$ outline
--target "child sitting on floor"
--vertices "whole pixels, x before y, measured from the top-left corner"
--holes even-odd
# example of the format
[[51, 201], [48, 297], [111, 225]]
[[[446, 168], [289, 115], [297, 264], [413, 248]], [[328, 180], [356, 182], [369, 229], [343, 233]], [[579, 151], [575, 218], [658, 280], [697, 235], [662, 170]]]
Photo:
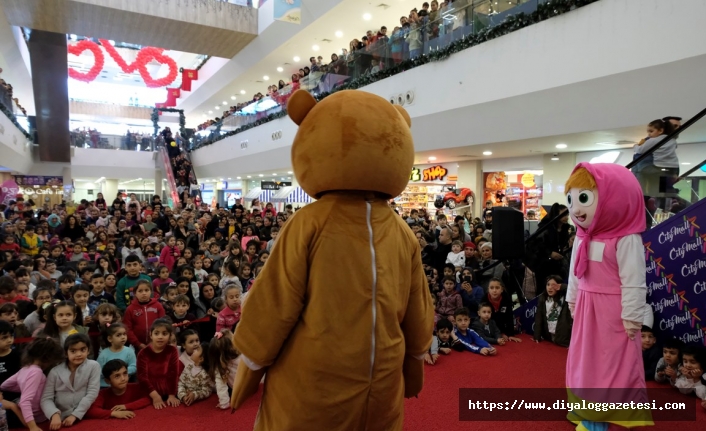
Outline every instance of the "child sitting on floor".
[[178, 407], [180, 402], [176, 396], [178, 389], [178, 382], [183, 366], [179, 359], [177, 348], [168, 344], [173, 333], [172, 323], [168, 319], [160, 318], [153, 322], [149, 331], [150, 339], [150, 344], [140, 351], [137, 356], [138, 364], [138, 379], [148, 392], [154, 407], [159, 410], [167, 406]]
[[509, 295], [505, 292], [505, 288], [503, 282], [497, 278], [492, 278], [489, 283], [488, 288], [487, 302], [492, 306], [492, 318], [495, 322], [500, 330], [505, 341], [521, 342], [521, 339], [513, 336], [516, 332], [514, 326], [514, 318], [512, 300]]
[[471, 328], [484, 340], [490, 344], [504, 345], [506, 341], [503, 337], [501, 332], [494, 321], [491, 319], [492, 311], [492, 306], [487, 303], [480, 304], [478, 312], [479, 318], [472, 323]]
[[138, 383], [129, 383], [128, 366], [125, 362], [119, 359], [113, 359], [104, 364], [102, 370], [102, 374], [106, 383], [109, 387], [100, 391], [96, 399], [86, 414], [86, 418], [93, 419], [106, 419], [110, 418], [127, 419], [135, 418], [134, 410], [138, 410], [149, 406], [152, 402], [143, 389]]
[[453, 340], [451, 336], [453, 329], [452, 323], [446, 319], [440, 319], [436, 325], [436, 334], [433, 338], [431, 347], [429, 352], [425, 354], [424, 359], [427, 364], [434, 365], [438, 359], [439, 355], [440, 354], [450, 355], [452, 349], [459, 350], [459, 345], [463, 351], [463, 348], [458, 339]]
[[496, 348], [494, 348], [479, 336], [476, 332], [469, 328], [470, 322], [470, 313], [468, 309], [464, 308], [459, 308], [454, 314], [456, 324], [456, 328], [451, 335], [453, 341], [459, 340], [459, 349], [466, 350], [486, 356], [490, 355], [493, 356], [497, 354]]
[[678, 369], [682, 359], [681, 354], [685, 344], [676, 338], [669, 338], [664, 341], [662, 349], [662, 358], [660, 358], [657, 364], [654, 379], [656, 382], [661, 383], [669, 382], [673, 387], [678, 376]]
[[230, 402], [234, 380], [237, 370], [238, 353], [233, 346], [232, 339], [233, 334], [230, 330], [224, 329], [216, 333], [214, 337], [210, 342], [208, 355], [209, 359], [209, 375], [211, 379], [215, 384], [219, 402], [218, 407], [222, 409], [226, 409], [230, 407]]
[[196, 401], [202, 400], [208, 398], [212, 392], [212, 382], [206, 369], [202, 366], [209, 363], [204, 356], [206, 352], [199, 346], [194, 350], [190, 356], [190, 363], [186, 365], [180, 376], [178, 387], [178, 399], [188, 407]]
[[704, 383], [704, 371], [706, 364], [706, 353], [703, 348], [688, 346], [684, 348], [682, 355], [682, 365], [679, 369], [679, 375], [676, 380], [675, 385], [681, 393], [686, 394], [695, 393], [697, 397], [703, 400], [706, 399], [706, 386]]
[[537, 305], [537, 309], [535, 314], [534, 335], [533, 337], [535, 342], [540, 342], [544, 339], [563, 347], [569, 347], [573, 322], [570, 311], [565, 302], [566, 290], [562, 288], [562, 278], [558, 276], [554, 275], [548, 277], [546, 283], [546, 291], [539, 295]]
[[460, 293], [456, 291], [456, 282], [452, 276], [448, 276], [443, 278], [443, 289], [439, 294], [439, 299], [437, 307], [437, 313], [450, 321], [454, 319], [454, 312], [458, 309], [463, 307], [463, 302]]

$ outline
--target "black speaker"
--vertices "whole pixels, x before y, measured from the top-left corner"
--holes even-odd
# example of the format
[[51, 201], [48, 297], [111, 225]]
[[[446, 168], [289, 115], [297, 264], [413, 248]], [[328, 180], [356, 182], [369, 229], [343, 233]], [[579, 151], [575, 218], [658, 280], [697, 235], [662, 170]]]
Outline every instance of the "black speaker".
[[524, 218], [522, 212], [512, 208], [500, 207], [494, 207], [492, 211], [492, 232], [493, 258], [502, 260], [523, 258], [524, 254]]

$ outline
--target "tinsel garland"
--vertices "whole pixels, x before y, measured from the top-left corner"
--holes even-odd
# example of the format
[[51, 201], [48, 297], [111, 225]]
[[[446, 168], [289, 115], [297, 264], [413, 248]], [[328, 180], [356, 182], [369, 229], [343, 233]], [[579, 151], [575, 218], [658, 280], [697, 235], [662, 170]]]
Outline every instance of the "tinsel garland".
[[[316, 100], [320, 101], [331, 94], [343, 90], [357, 89], [428, 63], [445, 60], [453, 54], [532, 25], [598, 1], [600, 0], [551, 0], [544, 3], [540, 3], [535, 11], [529, 14], [521, 13], [509, 16], [501, 23], [492, 27], [487, 27], [474, 34], [456, 41], [447, 46], [422, 55], [413, 59], [409, 59], [374, 74], [364, 75], [338, 87], [331, 92], [315, 95]], [[286, 108], [279, 112], [268, 116], [253, 123], [215, 138], [208, 142], [202, 143], [199, 147], [208, 145], [287, 115]]]
[[0, 110], [12, 123], [14, 125], [18, 128], [27, 139], [33, 140], [31, 135], [18, 123], [16, 117], [11, 110], [4, 105], [0, 103]]
[[158, 136], [159, 130], [159, 112], [175, 112], [179, 113], [179, 120], [180, 132], [182, 136], [186, 137], [185, 119], [184, 110], [180, 109], [172, 108], [154, 108], [151, 115], [151, 119], [153, 123], [154, 131], [154, 137]]

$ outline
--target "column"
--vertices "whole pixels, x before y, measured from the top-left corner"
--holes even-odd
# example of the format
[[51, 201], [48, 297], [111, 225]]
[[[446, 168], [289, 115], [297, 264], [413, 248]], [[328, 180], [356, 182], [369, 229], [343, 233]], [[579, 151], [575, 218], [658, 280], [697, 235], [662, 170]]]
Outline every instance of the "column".
[[[458, 178], [457, 183], [457, 188], [468, 188], [472, 190], [475, 196], [475, 200], [471, 209], [472, 217], [480, 217], [482, 205], [483, 194], [482, 171], [482, 161], [466, 161], [457, 163], [458, 169], [457, 174]], [[461, 213], [466, 211], [465, 209], [461, 209]]]
[[154, 182], [155, 187], [154, 190], [154, 194], [160, 196], [160, 198], [162, 197], [163, 183], [164, 177], [161, 169], [156, 169], [155, 171]]
[[65, 166], [62, 171], [63, 179], [63, 200], [68, 201], [72, 199], [73, 193], [72, 195], [73, 189], [73, 182], [71, 170], [71, 166]]
[[108, 206], [112, 206], [113, 200], [116, 198], [118, 190], [118, 179], [107, 179], [102, 182], [101, 189], [105, 199]]
[[559, 160], [552, 160], [553, 154], [545, 154], [543, 158], [543, 197], [541, 201], [542, 205], [550, 206], [556, 202], [566, 205], [566, 198], [564, 186], [576, 164], [576, 157], [575, 153], [558, 153]]
[[68, 70], [67, 41], [66, 34], [53, 33], [39, 30], [32, 30], [28, 45], [31, 62], [31, 70], [33, 90], [36, 110], [36, 123], [39, 159], [43, 162], [55, 162], [70, 163], [71, 159], [70, 154], [68, 82]]

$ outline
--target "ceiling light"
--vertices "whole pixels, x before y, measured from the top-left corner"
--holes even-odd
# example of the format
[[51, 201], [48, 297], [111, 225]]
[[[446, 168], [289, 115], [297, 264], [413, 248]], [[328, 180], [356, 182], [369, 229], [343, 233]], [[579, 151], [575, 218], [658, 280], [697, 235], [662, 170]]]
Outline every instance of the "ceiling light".
[[278, 174], [276, 173], [271, 174], [274, 176], [275, 176]]
[[219, 107], [221, 106], [217, 105], [213, 108], [217, 110], [221, 108]]
[[246, 91], [244, 90], [240, 90], [240, 94], [244, 95], [245, 93], [246, 95]]
[[264, 177], [264, 175], [263, 174], [259, 174], [259, 177]]
[[367, 13], [366, 12], [363, 16], [363, 19], [367, 21], [371, 20], [371, 14]]
[[559, 161], [559, 157], [557, 153], [554, 153], [551, 159], [553, 161]]
[[292, 177], [288, 177], [288, 179], [292, 179]]
[[228, 180], [231, 180], [233, 178], [229, 177]]
[[341, 38], [343, 36], [343, 32], [341, 31], [336, 31], [335, 34], [336, 37]]
[[242, 178], [239, 176], [235, 178], [240, 179]]
[[563, 149], [567, 148], [567, 145], [565, 144], [557, 144], [556, 147], [558, 149]]
[[269, 80], [269, 76], [265, 75], [264, 74], [263, 79], [264, 81], [268, 81]]
[[236, 96], [231, 96], [231, 100], [236, 100]]
[[427, 159], [430, 161], [435, 161], [436, 159], [436, 157], [432, 156], [431, 156]]
[[249, 176], [248, 174], [247, 178], [251, 178], [250, 174]]
[[298, 56], [294, 56], [293, 58], [294, 62], [298, 62], [300, 61], [300, 57]]
[[281, 67], [277, 67], [277, 71], [279, 72], [283, 72], [283, 68]]
[[691, 165], [691, 163], [689, 162], [683, 162], [680, 164], [685, 165]]
[[290, 174], [294, 173], [291, 171], [286, 172], [289, 174]]
[[223, 178], [219, 178], [219, 181], [224, 181], [224, 179]]
[[228, 104], [226, 103], [228, 102], [224, 101], [223, 100], [222, 105], [226, 106]]
[[212, 114], [214, 112], [209, 110], [208, 113], [208, 114]]
[[483, 155], [488, 156], [492, 155], [493, 153], [490, 151], [485, 151], [484, 150]]
[[318, 45], [313, 45], [312, 48], [314, 51], [319, 51], [319, 49], [320, 49]]

